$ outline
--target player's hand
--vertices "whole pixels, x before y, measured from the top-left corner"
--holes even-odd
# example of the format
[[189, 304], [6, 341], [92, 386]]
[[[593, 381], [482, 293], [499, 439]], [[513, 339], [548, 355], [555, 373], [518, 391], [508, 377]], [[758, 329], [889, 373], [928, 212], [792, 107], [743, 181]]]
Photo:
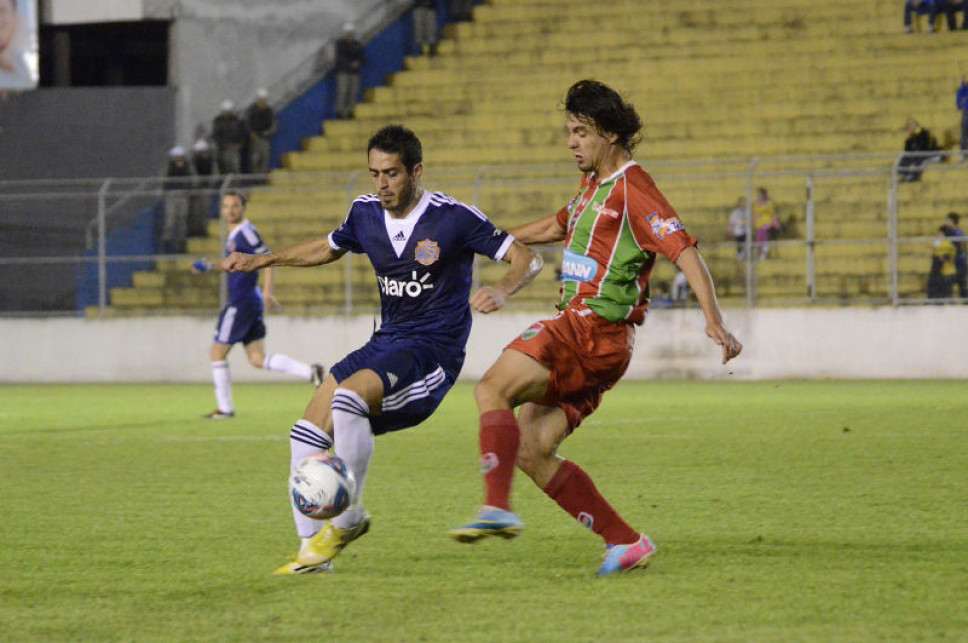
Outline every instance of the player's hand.
[[477, 311], [486, 314], [496, 311], [503, 307], [506, 302], [508, 295], [501, 290], [491, 287], [482, 287], [471, 296], [470, 303], [471, 307]]
[[251, 256], [243, 253], [233, 252], [221, 262], [220, 266], [223, 271], [228, 273], [241, 272], [250, 272], [254, 269], [251, 266]]
[[283, 306], [274, 295], [264, 295], [264, 301], [266, 309], [273, 312], [278, 312], [283, 310]]
[[706, 333], [714, 342], [722, 347], [722, 363], [725, 364], [731, 359], [739, 355], [743, 347], [741, 343], [721, 324], [709, 324], [706, 329]]

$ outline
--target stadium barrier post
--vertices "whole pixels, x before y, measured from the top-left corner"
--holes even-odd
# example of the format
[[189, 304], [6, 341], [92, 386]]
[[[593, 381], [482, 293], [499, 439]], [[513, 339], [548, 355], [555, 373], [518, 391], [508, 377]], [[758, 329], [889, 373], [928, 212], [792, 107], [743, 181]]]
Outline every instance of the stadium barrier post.
[[106, 313], [107, 299], [106, 241], [106, 204], [107, 194], [113, 178], [106, 178], [98, 192], [98, 216], [97, 220], [98, 236], [98, 296], [99, 318], [104, 318]]
[[752, 213], [753, 195], [753, 176], [760, 161], [760, 157], [754, 157], [751, 161], [747, 172], [746, 201], [747, 229], [746, 242], [746, 296], [748, 309], [754, 308], [756, 300], [755, 264], [753, 242], [755, 231]]
[[814, 176], [812, 172], [807, 175], [806, 184], [806, 222], [806, 247], [807, 295], [809, 304], [814, 303], [816, 288], [816, 249]]
[[898, 169], [905, 154], [901, 153], [897, 157], [892, 166], [889, 178], [888, 205], [888, 251], [890, 300], [893, 307], [897, 307], [899, 303], [899, 282], [898, 273], [899, 269], [898, 226]]

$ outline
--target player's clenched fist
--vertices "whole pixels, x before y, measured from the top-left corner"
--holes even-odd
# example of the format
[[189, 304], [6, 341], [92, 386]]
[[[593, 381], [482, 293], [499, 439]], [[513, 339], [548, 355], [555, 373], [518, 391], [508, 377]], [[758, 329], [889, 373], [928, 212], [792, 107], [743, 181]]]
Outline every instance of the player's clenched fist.
[[221, 262], [221, 266], [222, 270], [229, 273], [238, 272], [250, 272], [255, 269], [252, 260], [252, 255], [237, 252], [233, 252]]
[[502, 291], [496, 288], [490, 287], [483, 287], [474, 293], [470, 300], [470, 304], [473, 309], [479, 312], [487, 314], [498, 310], [503, 307], [507, 299], [507, 295]]

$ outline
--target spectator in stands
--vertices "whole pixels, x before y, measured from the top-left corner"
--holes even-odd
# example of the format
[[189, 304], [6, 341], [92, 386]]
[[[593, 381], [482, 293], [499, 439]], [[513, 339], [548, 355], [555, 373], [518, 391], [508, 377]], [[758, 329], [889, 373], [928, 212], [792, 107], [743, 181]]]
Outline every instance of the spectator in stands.
[[452, 0], [450, 8], [451, 19], [455, 21], [470, 21], [473, 19], [472, 10], [475, 3], [474, 0]]
[[759, 251], [759, 258], [764, 260], [768, 257], [770, 246], [769, 242], [778, 234], [781, 228], [774, 203], [768, 194], [766, 188], [760, 187], [757, 192], [758, 196], [752, 207], [752, 212], [755, 230], [755, 238]]
[[223, 174], [241, 174], [241, 151], [246, 142], [247, 136], [245, 123], [233, 112], [234, 106], [232, 100], [225, 100], [221, 103], [219, 115], [213, 120], [212, 136], [216, 146], [219, 170]]
[[351, 118], [353, 114], [353, 109], [359, 95], [361, 69], [366, 60], [363, 44], [355, 36], [355, 27], [352, 22], [343, 25], [343, 35], [336, 43], [336, 58], [335, 62], [337, 91], [336, 102], [336, 114], [338, 118], [345, 119]]
[[943, 227], [947, 238], [952, 242], [955, 250], [954, 260], [955, 274], [954, 282], [958, 288], [958, 296], [962, 298], [968, 298], [968, 254], [965, 233], [959, 226], [960, 216], [954, 212], [950, 212], [946, 217]]
[[216, 158], [211, 146], [202, 133], [192, 146], [191, 164], [196, 176], [196, 187], [192, 195], [189, 215], [188, 232], [188, 237], [206, 237], [208, 220], [217, 216], [216, 191], [217, 187], [216, 166]]
[[437, 0], [415, 0], [413, 14], [415, 44], [419, 47], [421, 56], [425, 54], [432, 56], [436, 55], [438, 30], [437, 19]]
[[170, 150], [163, 189], [165, 193], [165, 215], [162, 236], [162, 243], [164, 252], [170, 254], [180, 254], [184, 252], [191, 192], [194, 184], [194, 175], [185, 155], [185, 150], [180, 146], [175, 146]]
[[968, 29], [968, 4], [968, 0], [937, 0], [941, 3], [940, 7], [945, 14], [946, 20], [949, 31], [957, 31], [957, 26], [956, 13], [962, 13], [962, 22], [961, 29]]
[[735, 208], [731, 211], [728, 221], [728, 234], [736, 241], [737, 260], [741, 261], [745, 259], [746, 253], [747, 225], [748, 217], [745, 197], [740, 197], [737, 201]]
[[954, 262], [956, 251], [953, 243], [947, 239], [945, 226], [940, 226], [934, 244], [931, 266], [928, 278], [928, 299], [949, 299], [952, 295], [952, 290], [956, 275], [956, 270]]
[[961, 83], [956, 93], [956, 106], [961, 112], [961, 125], [960, 148], [961, 150], [960, 161], [965, 161], [968, 157], [968, 80], [964, 76]]
[[940, 161], [944, 154], [928, 154], [932, 152], [940, 152], [940, 147], [936, 139], [929, 130], [920, 126], [918, 122], [913, 119], [909, 119], [907, 127], [907, 136], [904, 147], [905, 151], [899, 163], [899, 177], [901, 181], [908, 182], [919, 181], [927, 163]]
[[250, 137], [249, 156], [251, 173], [256, 174], [268, 174], [270, 169], [271, 139], [277, 128], [275, 113], [273, 109], [267, 102], [268, 94], [266, 88], [258, 88], [256, 101], [250, 105], [246, 113], [246, 122]]
[[27, 40], [23, 33], [20, 16], [17, 10], [16, 0], [0, 0], [0, 94], [5, 90], [16, 89], [28, 89], [35, 86], [35, 80], [27, 61], [26, 46]]
[[938, 9], [938, 2], [941, 0], [905, 0], [904, 13], [904, 25], [906, 33], [912, 33], [913, 29], [912, 20], [913, 14], [928, 15], [928, 24], [926, 28], [926, 33], [933, 33]]

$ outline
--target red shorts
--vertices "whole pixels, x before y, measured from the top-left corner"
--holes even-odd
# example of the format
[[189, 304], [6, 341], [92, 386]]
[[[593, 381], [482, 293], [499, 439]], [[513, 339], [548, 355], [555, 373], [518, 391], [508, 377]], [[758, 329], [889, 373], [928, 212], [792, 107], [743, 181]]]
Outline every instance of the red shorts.
[[551, 319], [537, 322], [505, 347], [529, 356], [550, 369], [550, 383], [543, 397], [534, 403], [560, 407], [566, 414], [570, 430], [574, 429], [599, 406], [604, 393], [613, 387], [626, 371], [632, 355], [635, 329], [631, 324], [611, 322], [597, 315], [587, 308], [569, 308]]

